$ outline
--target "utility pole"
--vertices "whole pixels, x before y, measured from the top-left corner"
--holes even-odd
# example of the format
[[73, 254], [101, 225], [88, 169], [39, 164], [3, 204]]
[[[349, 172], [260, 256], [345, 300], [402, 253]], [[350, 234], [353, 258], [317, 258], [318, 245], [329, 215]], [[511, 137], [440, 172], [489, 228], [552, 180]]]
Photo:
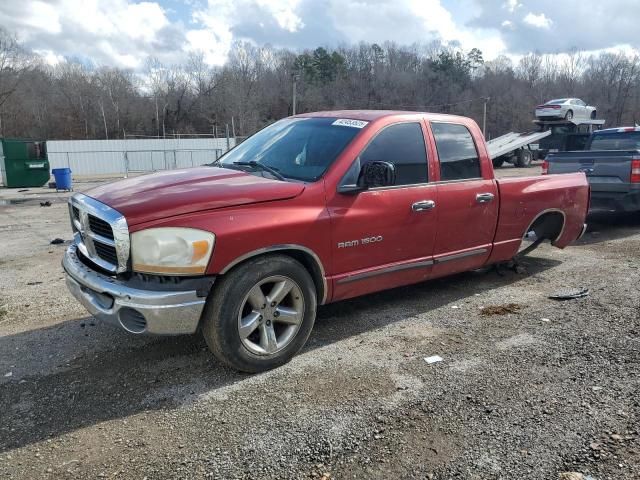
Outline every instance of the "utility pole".
[[490, 97], [486, 97], [484, 98], [483, 111], [483, 135], [485, 138], [486, 141], [486, 120], [487, 108], [487, 104], [490, 99]]
[[297, 86], [298, 74], [293, 72], [292, 77], [292, 82], [293, 80], [292, 89], [292, 115], [296, 115], [297, 92]]

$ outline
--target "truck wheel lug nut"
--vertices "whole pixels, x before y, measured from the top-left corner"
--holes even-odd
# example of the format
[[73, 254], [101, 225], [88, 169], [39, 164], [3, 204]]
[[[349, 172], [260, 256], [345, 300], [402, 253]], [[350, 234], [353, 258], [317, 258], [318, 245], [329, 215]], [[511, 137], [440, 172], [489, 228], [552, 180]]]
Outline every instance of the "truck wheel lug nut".
[[276, 306], [276, 302], [271, 302], [271, 307], [275, 307]]
[[275, 316], [273, 317], [279, 317], [280, 313], [277, 311], [275, 311], [273, 315]]

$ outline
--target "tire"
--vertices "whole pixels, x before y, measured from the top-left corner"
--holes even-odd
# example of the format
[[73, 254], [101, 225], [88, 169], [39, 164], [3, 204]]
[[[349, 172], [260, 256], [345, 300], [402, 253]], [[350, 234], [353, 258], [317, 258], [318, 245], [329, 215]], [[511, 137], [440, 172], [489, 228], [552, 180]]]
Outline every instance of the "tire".
[[520, 168], [526, 168], [530, 167], [533, 160], [533, 153], [529, 150], [523, 149], [518, 151], [516, 159], [515, 165]]
[[597, 118], [597, 113], [595, 110], [591, 112], [590, 117], [593, 121], [594, 120]]
[[574, 116], [574, 114], [572, 110], [568, 110], [564, 118], [567, 120], [572, 120]]
[[[241, 264], [223, 276], [210, 294], [203, 313], [202, 330], [205, 341], [216, 358], [228, 366], [244, 372], [255, 373], [273, 369], [286, 363], [304, 346], [314, 325], [317, 304], [316, 289], [310, 274], [298, 261], [285, 255], [274, 254], [260, 257]], [[276, 303], [279, 294], [281, 299]]]
[[492, 163], [494, 168], [498, 168], [502, 167], [505, 161], [503, 157], [497, 157], [492, 160]]

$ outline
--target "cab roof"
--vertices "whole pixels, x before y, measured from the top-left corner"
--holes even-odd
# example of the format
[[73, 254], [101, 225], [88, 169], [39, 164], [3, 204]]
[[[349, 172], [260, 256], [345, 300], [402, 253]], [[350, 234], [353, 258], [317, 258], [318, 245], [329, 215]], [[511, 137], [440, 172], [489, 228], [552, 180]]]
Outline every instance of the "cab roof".
[[419, 116], [429, 120], [436, 120], [446, 118], [453, 120], [468, 120], [467, 117], [445, 114], [424, 112], [408, 111], [376, 110], [334, 110], [330, 111], [325, 111], [313, 112], [296, 115], [296, 117], [318, 117], [341, 118], [366, 121], [370, 122], [387, 117], [412, 117]]

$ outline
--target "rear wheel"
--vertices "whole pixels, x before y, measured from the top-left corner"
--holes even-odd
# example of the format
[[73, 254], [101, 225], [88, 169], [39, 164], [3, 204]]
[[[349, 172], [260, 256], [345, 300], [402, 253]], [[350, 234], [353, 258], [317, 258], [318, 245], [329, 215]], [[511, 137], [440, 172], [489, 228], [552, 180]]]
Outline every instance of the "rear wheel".
[[311, 276], [299, 262], [285, 255], [269, 255], [245, 263], [223, 276], [207, 301], [203, 319], [203, 335], [210, 349], [219, 360], [236, 369], [252, 373], [268, 370], [288, 362], [305, 344], [314, 325], [316, 310], [316, 290]]
[[568, 120], [572, 120], [574, 116], [573, 112], [572, 110], [568, 110], [565, 116], [565, 119]]
[[516, 160], [516, 166], [522, 168], [526, 168], [530, 167], [533, 160], [533, 153], [527, 149], [523, 149], [518, 152]]
[[502, 167], [505, 161], [503, 157], [497, 157], [492, 160], [492, 163], [494, 168], [498, 168]]

